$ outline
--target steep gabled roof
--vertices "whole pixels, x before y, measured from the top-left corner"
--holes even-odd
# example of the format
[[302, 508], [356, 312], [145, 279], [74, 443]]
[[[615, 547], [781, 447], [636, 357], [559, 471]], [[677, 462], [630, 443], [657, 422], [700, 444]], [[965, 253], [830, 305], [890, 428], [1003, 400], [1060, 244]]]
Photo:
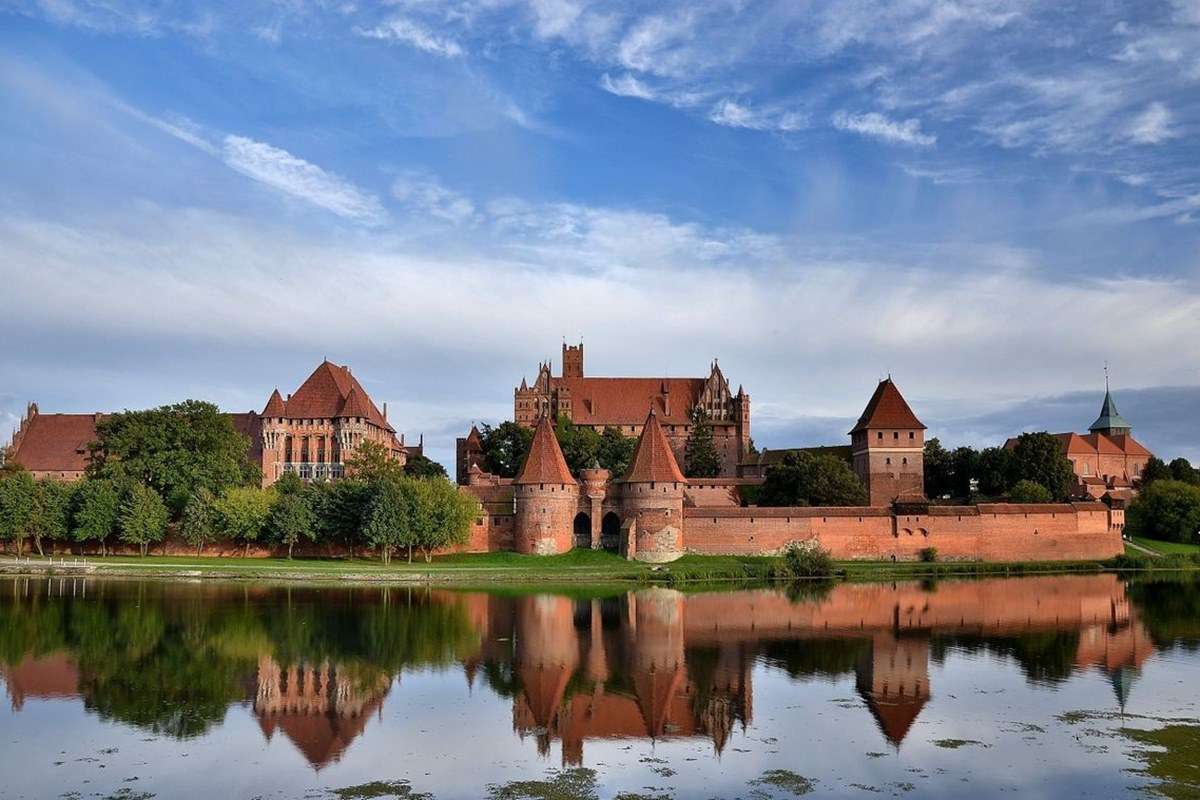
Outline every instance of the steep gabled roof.
[[540, 484], [544, 483], [574, 485], [576, 481], [571, 474], [556, 438], [555, 431], [547, 416], [543, 416], [536, 427], [529, 453], [517, 477], [514, 482], [518, 484]]
[[263, 411], [261, 416], [265, 417], [280, 418], [284, 417], [287, 413], [284, 401], [277, 387], [270, 397]]
[[1121, 448], [1126, 455], [1141, 456], [1149, 457], [1153, 455], [1146, 447], [1139, 442], [1130, 434], [1116, 434], [1108, 437]]
[[32, 471], [79, 472], [85, 470], [90, 460], [88, 445], [96, 439], [96, 422], [105, 415], [91, 414], [38, 414], [30, 419], [21, 433], [19, 444], [8, 454], [8, 459]]
[[652, 408], [645, 422], [629, 469], [623, 480], [627, 482], [648, 482], [687, 483], [681, 471], [659, 422], [657, 414]]
[[331, 419], [339, 417], [347, 400], [353, 390], [357, 391], [364, 419], [388, 431], [395, 432], [370, 398], [368, 394], [347, 367], [324, 361], [286, 402], [286, 417], [290, 419]]
[[362, 399], [356, 388], [352, 388], [345, 399], [341, 409], [337, 415], [340, 418], [368, 418], [370, 414], [370, 410]]
[[880, 382], [855, 426], [850, 433], [852, 434], [867, 429], [923, 429], [927, 428], [916, 417], [893, 382], [890, 377]]

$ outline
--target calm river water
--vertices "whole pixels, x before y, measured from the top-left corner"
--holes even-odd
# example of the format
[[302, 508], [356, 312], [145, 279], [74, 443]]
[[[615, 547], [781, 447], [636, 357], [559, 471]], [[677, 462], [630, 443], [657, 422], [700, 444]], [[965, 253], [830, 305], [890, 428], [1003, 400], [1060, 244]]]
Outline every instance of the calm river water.
[[1029, 797], [1200, 796], [1200, 584], [1191, 578], [1132, 580], [1106, 575], [806, 587], [802, 590], [574, 592], [570, 595], [511, 590], [486, 592], [391, 588], [311, 588], [58, 579], [0, 581], [0, 796], [7, 798], [439, 798], [634, 799], [843, 797]]

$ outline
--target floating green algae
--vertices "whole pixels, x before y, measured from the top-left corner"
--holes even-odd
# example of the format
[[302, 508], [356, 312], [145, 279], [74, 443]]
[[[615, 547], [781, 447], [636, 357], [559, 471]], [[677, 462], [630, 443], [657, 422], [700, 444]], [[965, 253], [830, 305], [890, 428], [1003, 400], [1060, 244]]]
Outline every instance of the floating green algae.
[[1133, 754], [1145, 764], [1145, 768], [1134, 771], [1158, 781], [1145, 788], [1145, 792], [1152, 795], [1180, 800], [1184, 798], [1200, 798], [1200, 726], [1177, 724], [1166, 726], [1158, 730], [1120, 729], [1122, 734], [1137, 744]]
[[574, 768], [562, 771], [545, 780], [534, 780], [516, 781], [500, 785], [488, 785], [488, 796], [489, 800], [598, 800], [595, 771], [587, 768]]

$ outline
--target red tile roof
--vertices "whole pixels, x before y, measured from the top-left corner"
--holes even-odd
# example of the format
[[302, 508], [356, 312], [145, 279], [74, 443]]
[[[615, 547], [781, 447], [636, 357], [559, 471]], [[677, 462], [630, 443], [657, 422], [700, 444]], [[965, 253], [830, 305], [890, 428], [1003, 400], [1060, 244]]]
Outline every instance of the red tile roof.
[[[347, 367], [324, 361], [285, 403], [285, 417], [291, 419], [330, 419], [349, 416], [362, 416], [372, 423], [388, 431], [395, 432], [370, 398], [368, 394]], [[355, 408], [364, 413], [358, 414], [347, 414], [343, 412], [353, 391], [358, 393]]]
[[514, 482], [518, 484], [540, 484], [544, 483], [574, 485], [576, 481], [571, 474], [556, 438], [555, 431], [548, 418], [543, 416], [536, 427], [529, 453], [517, 477]]
[[1141, 456], [1149, 457], [1153, 455], [1149, 450], [1129, 434], [1122, 434], [1109, 437], [1126, 455]]
[[286, 408], [282, 397], [277, 387], [270, 397], [262, 413], [262, 417], [283, 418], [286, 414]]
[[623, 480], [627, 482], [646, 482], [687, 483], [679, 468], [673, 453], [659, 422], [657, 414], [652, 410], [646, 419], [629, 469]]
[[918, 420], [891, 379], [888, 378], [880, 382], [854, 428], [852, 429], [851, 434], [868, 429], [926, 429], [924, 425]]
[[29, 420], [21, 434], [18, 446], [9, 453], [9, 459], [31, 471], [80, 472], [85, 470], [89, 462], [88, 445], [96, 439], [96, 422], [104, 415], [92, 414], [36, 414]]
[[698, 401], [707, 380], [701, 378], [633, 378], [585, 377], [581, 378], [551, 378], [551, 389], [570, 390], [573, 423], [584, 425], [635, 425], [642, 422], [648, 410], [653, 408], [666, 424], [688, 424], [690, 410]]

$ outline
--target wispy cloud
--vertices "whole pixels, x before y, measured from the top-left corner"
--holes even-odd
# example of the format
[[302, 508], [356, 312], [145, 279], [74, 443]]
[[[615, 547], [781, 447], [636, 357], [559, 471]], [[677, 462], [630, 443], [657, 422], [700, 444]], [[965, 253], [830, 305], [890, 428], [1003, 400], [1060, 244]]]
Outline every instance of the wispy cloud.
[[381, 223], [387, 216], [376, 197], [359, 189], [351, 183], [282, 149], [241, 136], [227, 135], [223, 140], [221, 155], [228, 166], [244, 175], [294, 197], [353, 221], [368, 223]]
[[877, 112], [869, 112], [856, 115], [840, 109], [831, 118], [832, 124], [837, 129], [883, 140], [888, 142], [920, 147], [933, 146], [937, 140], [937, 135], [922, 133], [920, 120], [913, 118], [902, 120], [892, 120]]
[[403, 17], [393, 17], [371, 28], [359, 28], [355, 31], [361, 36], [367, 38], [404, 43], [424, 52], [447, 58], [461, 57], [464, 53], [462, 46], [455, 40], [436, 34], [413, 20]]
[[476, 215], [475, 204], [470, 198], [456, 191], [447, 188], [435, 177], [426, 172], [410, 171], [397, 177], [392, 185], [392, 196], [412, 211], [456, 225], [460, 225], [471, 221]]
[[630, 97], [645, 100], [653, 100], [658, 99], [658, 94], [645, 83], [629, 73], [613, 76], [606, 72], [600, 76], [599, 84], [602, 89], [612, 94], [624, 97]]
[[784, 111], [773, 109], [757, 109], [730, 99], [726, 99], [719, 102], [710, 112], [708, 117], [710, 121], [728, 127], [765, 131], [794, 132], [808, 127], [809, 121], [807, 114], [795, 111]]
[[1175, 137], [1179, 135], [1172, 127], [1173, 116], [1165, 104], [1158, 102], [1153, 102], [1131, 122], [1128, 133], [1131, 139], [1138, 144], [1157, 144]]

